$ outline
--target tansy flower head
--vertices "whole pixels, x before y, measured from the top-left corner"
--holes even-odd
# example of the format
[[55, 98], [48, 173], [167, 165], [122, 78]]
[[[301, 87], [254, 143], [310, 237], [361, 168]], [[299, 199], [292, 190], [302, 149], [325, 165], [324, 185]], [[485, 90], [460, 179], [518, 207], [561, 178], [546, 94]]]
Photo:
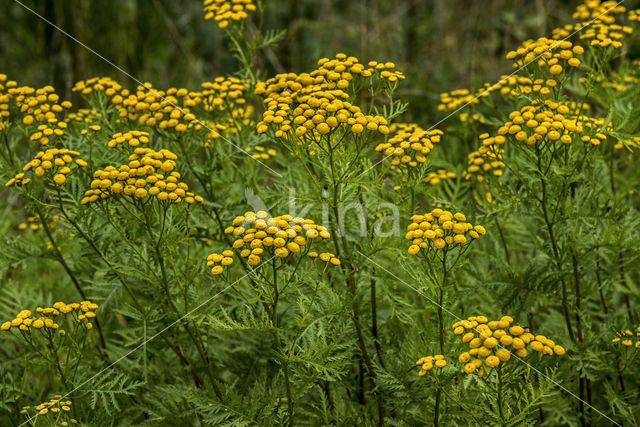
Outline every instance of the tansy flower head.
[[[329, 252], [318, 253], [310, 250], [316, 240], [325, 240], [331, 236], [324, 226], [318, 225], [312, 220], [288, 215], [284, 215], [273, 217], [264, 211], [249, 211], [242, 215], [237, 217], [233, 220], [232, 225], [223, 231], [236, 237], [233, 247], [239, 257], [244, 258], [249, 266], [254, 267], [258, 265], [264, 256], [268, 256], [267, 260], [276, 257], [283, 259], [295, 254], [306, 255], [313, 259], [319, 259], [327, 264], [340, 265], [340, 260], [333, 254]], [[234, 252], [228, 249], [220, 254], [216, 253], [210, 254], [207, 260], [208, 267], [212, 267], [212, 274], [217, 275], [224, 271], [224, 267], [232, 264]]]
[[411, 222], [407, 228], [406, 239], [412, 242], [408, 250], [409, 255], [415, 255], [422, 251], [425, 256], [433, 250], [440, 250], [457, 246], [462, 246], [486, 233], [485, 227], [478, 225], [474, 226], [466, 220], [466, 216], [459, 212], [455, 214], [439, 208], [435, 208], [429, 213], [420, 215], [416, 214], [411, 217]]
[[[388, 71], [387, 66], [394, 68], [392, 63], [376, 63], [368, 68], [358, 62], [357, 58], [338, 53], [335, 59], [324, 58], [318, 61], [318, 68], [310, 73], [297, 74], [293, 73], [280, 74], [256, 85], [255, 93], [263, 96], [266, 109], [261, 120], [257, 125], [257, 133], [264, 133], [271, 129], [275, 138], [281, 138], [288, 134], [293, 135], [309, 144], [320, 143], [323, 137], [330, 134], [341, 126], [355, 134], [366, 132], [375, 132], [385, 135], [389, 133], [388, 123], [384, 117], [364, 114], [358, 106], [349, 102], [350, 95], [345, 91], [355, 77], [372, 78], [379, 70], [381, 79], [383, 70]], [[398, 74], [388, 77], [398, 79]]]
[[620, 332], [616, 333], [616, 336], [612, 340], [612, 342], [621, 344], [626, 347], [631, 347], [636, 348], [640, 347], [640, 324], [633, 333], [631, 330], [627, 330]]
[[12, 87], [8, 89], [7, 94], [15, 103], [17, 108], [23, 115], [22, 122], [31, 134], [29, 138], [32, 141], [38, 142], [42, 145], [46, 145], [57, 137], [61, 137], [67, 128], [67, 122], [61, 119], [64, 111], [69, 109], [73, 105], [68, 101], [61, 101], [59, 95], [55, 93], [55, 89], [50, 86], [45, 86], [37, 89], [27, 86], [20, 87]]
[[563, 144], [570, 144], [577, 140], [597, 146], [607, 139], [606, 135], [600, 132], [600, 128], [605, 124], [605, 118], [593, 118], [580, 114], [583, 108], [575, 105], [567, 104], [547, 100], [542, 103], [535, 101], [531, 104], [510, 113], [508, 121], [498, 129], [498, 136], [484, 139], [482, 144], [487, 146], [503, 144], [509, 136], [517, 141], [532, 145], [546, 141], [554, 142], [558, 141]]
[[420, 369], [418, 373], [419, 376], [423, 376], [427, 374], [426, 373], [434, 368], [434, 366], [441, 369], [445, 367], [447, 363], [443, 355], [438, 355], [421, 357], [416, 363], [417, 366], [420, 366]]
[[111, 140], [107, 143], [109, 148], [113, 148], [119, 145], [124, 143], [131, 147], [136, 147], [142, 144], [147, 144], [149, 141], [149, 133], [147, 132], [135, 130], [133, 130], [123, 133], [119, 132], [113, 135]]
[[377, 145], [375, 150], [381, 152], [386, 157], [391, 157], [391, 162], [393, 166], [404, 165], [413, 168], [425, 163], [428, 155], [434, 147], [434, 144], [439, 142], [443, 132], [437, 129], [426, 131], [417, 125], [410, 123], [406, 124], [400, 123], [398, 124], [392, 124], [390, 128], [390, 138], [385, 142]]
[[181, 176], [179, 172], [175, 171], [177, 156], [171, 151], [164, 149], [157, 151], [150, 148], [137, 147], [129, 157], [130, 162], [117, 168], [110, 166], [94, 172], [94, 178], [91, 184], [91, 189], [86, 191], [81, 203], [85, 204], [115, 196], [121, 195], [143, 199], [149, 196], [164, 202], [177, 203], [184, 201], [189, 204], [203, 201], [202, 196], [197, 196], [190, 192], [186, 183], [180, 181]]
[[474, 179], [480, 182], [484, 181], [487, 176], [493, 176], [498, 177], [502, 176], [505, 165], [503, 159], [504, 150], [498, 146], [505, 141], [505, 136], [499, 135], [491, 138], [487, 132], [480, 135], [482, 145], [475, 151], [468, 155], [468, 164], [467, 169], [464, 174], [464, 178], [468, 180]]
[[573, 67], [578, 67], [581, 63], [577, 56], [580, 56], [585, 50], [580, 46], [574, 46], [570, 41], [564, 40], [554, 40], [543, 37], [536, 40], [527, 40], [517, 49], [508, 53], [506, 58], [514, 61], [513, 68], [520, 68], [534, 61], [541, 69], [545, 69], [552, 75], [560, 74], [563, 70], [563, 65]]
[[93, 92], [102, 92], [109, 97], [112, 97], [122, 90], [122, 86], [110, 77], [94, 77], [89, 79], [76, 82], [73, 87], [72, 91], [87, 95]]
[[448, 172], [444, 169], [438, 169], [437, 171], [428, 173], [424, 180], [425, 183], [432, 185], [436, 185], [445, 180], [450, 179], [456, 178], [456, 174], [453, 172]]
[[250, 155], [256, 159], [264, 160], [268, 160], [269, 158], [273, 157], [277, 154], [276, 150], [272, 149], [265, 149], [265, 147], [258, 145], [253, 147], [249, 147], [245, 148], [245, 152], [254, 153]]
[[469, 374], [476, 372], [483, 365], [489, 368], [494, 368], [510, 359], [513, 353], [521, 359], [528, 355], [527, 346], [532, 350], [545, 355], [555, 355], [560, 356], [565, 354], [565, 349], [550, 339], [542, 335], [534, 335], [530, 332], [528, 327], [515, 324], [513, 318], [505, 315], [498, 320], [490, 320], [485, 316], [473, 316], [457, 322], [452, 325], [454, 334], [459, 335], [462, 342], [468, 344], [468, 350], [460, 354], [458, 358], [459, 363], [464, 364], [464, 371]]
[[220, 28], [225, 28], [232, 22], [241, 21], [247, 18], [249, 12], [256, 10], [256, 6], [254, 5], [252, 0], [204, 0], [203, 5], [204, 3], [205, 20], [214, 20]]
[[79, 152], [62, 148], [52, 148], [37, 153], [34, 158], [23, 167], [23, 172], [19, 173], [11, 179], [5, 184], [7, 187], [15, 185], [24, 185], [30, 182], [32, 178], [26, 178], [26, 174], [31, 174], [40, 177], [44, 176], [52, 180], [55, 184], [60, 185], [65, 184], [68, 174], [72, 172], [70, 167], [74, 161], [77, 166], [84, 167], [87, 163], [79, 157]]
[[[38, 329], [52, 329], [57, 330], [59, 326], [58, 322], [65, 319], [58, 320], [59, 316], [65, 316], [70, 314], [78, 323], [82, 323], [83, 319], [96, 317], [95, 310], [98, 309], [98, 305], [88, 300], [78, 303], [66, 304], [62, 302], [57, 302], [51, 307], [37, 307], [36, 312], [40, 316], [32, 316], [31, 310], [22, 310], [16, 315], [14, 319], [5, 322], [0, 325], [0, 330], [7, 331], [17, 328], [22, 331], [29, 331], [33, 328]], [[59, 335], [64, 335], [62, 329]]]

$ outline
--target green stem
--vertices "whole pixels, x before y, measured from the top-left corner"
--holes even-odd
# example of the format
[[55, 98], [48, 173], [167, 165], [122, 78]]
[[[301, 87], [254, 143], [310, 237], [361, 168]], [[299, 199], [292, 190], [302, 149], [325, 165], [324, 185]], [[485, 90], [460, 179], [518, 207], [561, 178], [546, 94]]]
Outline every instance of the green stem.
[[[273, 281], [274, 298], [272, 304], [271, 319], [274, 329], [274, 333], [278, 349], [282, 356], [285, 357], [285, 352], [279, 335], [278, 326], [278, 321], [277, 308], [279, 300], [279, 293], [277, 275], [277, 259], [275, 256], [272, 261]], [[294, 405], [290, 381], [288, 365], [289, 365], [288, 355], [286, 355], [287, 359], [283, 361], [283, 372], [285, 380], [285, 385], [287, 398], [287, 402], [289, 414], [289, 426], [294, 427]]]
[[505, 422], [503, 410], [503, 391], [502, 370], [502, 366], [498, 366], [497, 371], [498, 384], [497, 395], [498, 402], [497, 403], [501, 425], [505, 425]]

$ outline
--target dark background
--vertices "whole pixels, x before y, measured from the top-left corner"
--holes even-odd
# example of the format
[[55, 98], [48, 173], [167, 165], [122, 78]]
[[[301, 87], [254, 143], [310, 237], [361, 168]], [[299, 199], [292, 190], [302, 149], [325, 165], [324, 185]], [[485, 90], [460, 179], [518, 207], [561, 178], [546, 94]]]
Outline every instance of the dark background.
[[[318, 58], [341, 52], [366, 60], [394, 61], [407, 76], [399, 91], [400, 96], [410, 101], [414, 115], [432, 114], [440, 92], [462, 87], [475, 87], [513, 71], [504, 54], [528, 38], [549, 35], [552, 28], [571, 22], [571, 14], [579, 1], [551, 0], [269, 0], [267, 7], [265, 28], [288, 28], [288, 35], [279, 47], [258, 57], [259, 65], [272, 73], [285, 70], [299, 72], [309, 70]], [[201, 82], [233, 72], [237, 66], [222, 32], [213, 21], [205, 21], [201, 1], [149, 0], [21, 0], [25, 4], [140, 80], [161, 88], [173, 86], [197, 89]], [[98, 75], [112, 76], [126, 87], [135, 87], [136, 83], [96, 56], [12, 0], [0, 0], [0, 71], [21, 84], [35, 86], [51, 84], [65, 97], [72, 100], [71, 88], [75, 81]]]

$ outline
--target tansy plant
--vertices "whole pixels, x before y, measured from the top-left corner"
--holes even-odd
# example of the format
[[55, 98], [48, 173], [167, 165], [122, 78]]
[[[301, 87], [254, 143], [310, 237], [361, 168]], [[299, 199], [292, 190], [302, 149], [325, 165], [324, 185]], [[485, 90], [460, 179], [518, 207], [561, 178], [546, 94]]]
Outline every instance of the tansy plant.
[[[405, 11], [412, 17], [390, 27], [400, 15], [391, 12], [375, 23], [390, 30], [383, 43], [349, 43], [353, 25], [344, 21], [343, 49], [318, 44], [307, 1], [280, 11], [278, 0], [204, 0], [194, 11], [214, 36], [206, 43], [183, 43], [182, 25], [166, 27], [189, 62], [192, 45], [215, 47], [215, 63], [201, 62], [187, 77], [169, 71], [160, 81], [182, 79], [181, 85], [126, 80], [104, 69], [105, 75], [84, 75], [64, 87], [31, 86], [0, 73], [0, 177], [3, 183], [0, 250], [0, 379], [0, 425], [124, 424], [201, 425], [599, 425], [634, 424], [640, 417], [637, 392], [639, 220], [637, 201], [640, 94], [640, 62], [633, 60], [640, 13], [614, 1], [586, 0], [547, 33], [532, 14], [504, 39], [506, 48], [492, 66], [473, 69], [498, 70], [475, 88], [451, 88], [441, 75], [455, 75], [431, 56], [429, 67], [416, 69], [403, 48], [384, 53], [383, 45], [421, 35], [419, 13], [430, 9], [418, 2]], [[372, 15], [395, 5], [366, 1], [363, 30]], [[199, 71], [232, 66], [236, 72], [193, 80]], [[267, 28], [287, 15], [305, 18], [286, 23], [292, 34]], [[140, 9], [147, 25], [154, 22], [148, 12], [162, 7]], [[418, 74], [429, 76], [429, 87], [421, 88]], [[420, 95], [441, 87], [440, 98]], [[192, 24], [192, 9], [182, 10]], [[516, 10], [516, 20], [530, 12]]]

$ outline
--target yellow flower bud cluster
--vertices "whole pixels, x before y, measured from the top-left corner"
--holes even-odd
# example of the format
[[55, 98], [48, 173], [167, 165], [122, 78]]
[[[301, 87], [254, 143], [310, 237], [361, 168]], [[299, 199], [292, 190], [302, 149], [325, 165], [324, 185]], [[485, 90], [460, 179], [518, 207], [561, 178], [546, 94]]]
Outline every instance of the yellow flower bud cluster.
[[391, 82], [405, 79], [404, 73], [396, 70], [394, 62], [385, 62], [369, 61], [367, 66], [359, 62], [356, 57], [349, 57], [345, 54], [339, 52], [334, 59], [323, 58], [318, 61], [319, 68], [311, 73], [312, 76], [318, 75], [322, 75], [329, 81], [334, 81], [339, 89], [346, 89], [355, 74], [366, 78], [376, 75], [381, 79], [385, 79]]
[[623, 148], [625, 147], [631, 149], [640, 147], [640, 137], [632, 137], [630, 138], [616, 141], [614, 145], [614, 149], [618, 150]]
[[612, 15], [621, 14], [625, 12], [626, 8], [617, 1], [611, 0], [602, 1], [600, 0], [585, 0], [584, 3], [577, 6], [575, 11], [572, 16], [575, 20], [586, 21], [605, 16], [612, 17]]
[[31, 415], [32, 417], [37, 416], [41, 416], [50, 414], [54, 419], [53, 424], [50, 425], [61, 426], [67, 426], [70, 424], [78, 424], [77, 420], [71, 418], [67, 418], [71, 410], [72, 402], [71, 400], [62, 400], [62, 395], [55, 395], [53, 399], [50, 400], [33, 407], [27, 406], [22, 407], [20, 413], [27, 416], [32, 409], [34, 411], [38, 414]]
[[[59, 324], [55, 321], [58, 316], [63, 316], [69, 314], [73, 316], [77, 323], [81, 323], [88, 321], [96, 316], [95, 311], [99, 306], [86, 299], [80, 303], [74, 303], [66, 304], [62, 302], [57, 302], [51, 307], [37, 307], [36, 312], [41, 315], [38, 317], [33, 316], [31, 310], [23, 310], [18, 313], [15, 318], [0, 325], [0, 330], [9, 331], [13, 328], [17, 328], [21, 331], [25, 332], [29, 331], [33, 328], [38, 329], [46, 328], [53, 329], [59, 329]], [[93, 327], [90, 322], [85, 325], [89, 330]], [[59, 331], [60, 335], [65, 335], [65, 331], [61, 329]]]
[[150, 148], [137, 147], [129, 157], [129, 163], [118, 168], [110, 166], [94, 172], [91, 188], [86, 191], [81, 201], [82, 204], [91, 203], [101, 199], [106, 199], [114, 195], [122, 194], [140, 199], [150, 196], [155, 197], [159, 200], [177, 203], [184, 201], [189, 204], [203, 201], [202, 196], [196, 196], [190, 192], [186, 183], [180, 181], [180, 173], [172, 170], [176, 167], [177, 156], [171, 151], [164, 149], [157, 151]]
[[633, 22], [640, 22], [640, 9], [636, 9], [634, 10], [630, 10], [627, 15], [629, 20]]
[[150, 83], [146, 82], [144, 86], [140, 85], [135, 92], [129, 92], [126, 88], [111, 98], [111, 102], [115, 105], [120, 117], [138, 121], [143, 126], [157, 126], [161, 129], [173, 130], [179, 132], [184, 132], [190, 128], [200, 129], [201, 125], [197, 121], [195, 116], [190, 109], [199, 104], [202, 100], [201, 94], [197, 92], [191, 92], [184, 88], [170, 88], [165, 91], [153, 89]]
[[429, 172], [423, 181], [431, 185], [436, 185], [443, 181], [447, 179], [451, 179], [456, 178], [456, 174], [453, 172], [448, 172], [444, 169], [439, 169], [434, 172]]
[[528, 355], [527, 346], [532, 350], [545, 355], [562, 355], [566, 353], [564, 348], [543, 335], [533, 335], [528, 328], [513, 323], [513, 318], [509, 316], [504, 316], [498, 320], [490, 320], [485, 316], [473, 316], [466, 319], [453, 323], [453, 333], [461, 337], [462, 342], [468, 344], [469, 350], [460, 354], [458, 358], [459, 363], [464, 364], [464, 370], [468, 375], [477, 371], [481, 377], [483, 373], [483, 365], [489, 368], [495, 368], [501, 363], [507, 362], [511, 358], [512, 352], [521, 359]]
[[94, 77], [89, 79], [76, 82], [72, 88], [72, 91], [87, 95], [93, 92], [104, 92], [109, 98], [115, 95], [123, 89], [121, 85], [110, 77]]
[[135, 130], [133, 130], [123, 133], [119, 132], [114, 134], [111, 139], [108, 143], [108, 148], [113, 148], [123, 143], [127, 143], [131, 147], [136, 147], [141, 144], [145, 144], [149, 142], [149, 133], [147, 132]]
[[17, 86], [17, 84], [15, 81], [9, 80], [6, 74], [0, 73], [0, 132], [5, 127], [2, 121], [8, 119], [10, 115], [9, 106], [10, 101], [12, 97], [8, 90]]
[[[260, 263], [263, 256], [270, 258], [274, 256], [283, 259], [293, 254], [306, 255], [314, 259], [318, 258], [322, 261], [334, 265], [340, 265], [340, 260], [333, 254], [328, 252], [318, 253], [310, 250], [316, 238], [327, 239], [331, 236], [324, 226], [315, 224], [314, 220], [284, 215], [273, 217], [264, 211], [249, 211], [242, 215], [237, 217], [233, 220], [232, 225], [223, 231], [226, 233], [237, 237], [232, 246], [239, 256], [246, 259], [249, 266], [254, 267]], [[217, 275], [223, 272], [223, 267], [232, 263], [232, 251], [225, 251], [221, 254], [213, 253], [207, 258], [208, 266], [212, 267], [212, 274]], [[266, 251], [268, 255], [262, 255]]]
[[460, 113], [458, 116], [461, 122], [464, 123], [470, 123], [474, 122], [481, 123], [485, 123], [485, 121], [484, 117], [479, 114], [475, 113], [470, 114], [465, 112], [466, 113]]
[[97, 91], [104, 92], [120, 117], [135, 121], [142, 125], [180, 132], [184, 132], [191, 129], [200, 130], [204, 127], [191, 110], [200, 105], [205, 111], [231, 111], [226, 117], [220, 118], [221, 123], [206, 122], [206, 126], [211, 129], [206, 138], [217, 138], [223, 130], [234, 132], [238, 123], [250, 125], [253, 111], [253, 107], [247, 105], [244, 95], [249, 86], [248, 82], [234, 77], [218, 77], [211, 81], [202, 84], [202, 91], [190, 91], [184, 88], [170, 88], [166, 90], [155, 89], [150, 83], [141, 84], [133, 92], [126, 89], [110, 78], [101, 77], [77, 82], [73, 90], [85, 94]]
[[[541, 78], [533, 80], [527, 76], [513, 75], [502, 75], [497, 83], [484, 83], [484, 85], [473, 93], [466, 89], [459, 89], [449, 92], [441, 93], [440, 98], [440, 103], [437, 108], [440, 111], [446, 112], [456, 110], [462, 106], [478, 104], [481, 97], [486, 97], [495, 92], [499, 92], [503, 96], [509, 95], [514, 96], [538, 94], [544, 96], [552, 93], [552, 89], [557, 86], [557, 81], [551, 78], [543, 79]], [[482, 122], [484, 121], [479, 115], [476, 120]]]
[[443, 210], [439, 208], [435, 208], [429, 213], [421, 215], [416, 214], [411, 217], [411, 222], [408, 226], [405, 238], [413, 242], [408, 249], [409, 255], [416, 255], [422, 249], [428, 252], [433, 248], [437, 250], [442, 249], [456, 245], [463, 245], [469, 242], [467, 236], [474, 240], [487, 233], [483, 226], [479, 225], [474, 226], [470, 223], [466, 221], [465, 215], [459, 212], [454, 214], [449, 211]]
[[233, 258], [234, 252], [231, 250], [225, 250], [221, 253], [213, 253], [207, 256], [207, 266], [212, 268], [210, 272], [214, 275], [218, 275], [222, 273], [224, 268], [233, 264]]
[[[464, 105], [471, 105], [480, 103], [477, 97], [477, 94], [471, 92], [467, 89], [458, 89], [448, 92], [440, 93], [440, 103], [437, 108], [440, 111], [445, 112], [455, 110]], [[485, 92], [482, 89], [480, 93]]]
[[421, 377], [425, 375], [428, 371], [432, 370], [434, 366], [441, 369], [445, 367], [447, 363], [443, 355], [439, 354], [440, 355], [428, 356], [422, 357], [416, 361], [416, 365], [421, 367], [418, 373]]
[[248, 12], [255, 11], [256, 7], [252, 0], [204, 0], [203, 5], [204, 5], [205, 19], [208, 20], [214, 20], [220, 28], [226, 28], [231, 22], [245, 20], [248, 16]]
[[[365, 131], [378, 132], [384, 135], [389, 133], [388, 123], [384, 117], [380, 116], [365, 115], [358, 106], [348, 102], [349, 95], [345, 90], [355, 76], [370, 78], [379, 71], [379, 78], [383, 79], [382, 74], [391, 63], [381, 66], [377, 62], [373, 68], [366, 68], [353, 57], [348, 57], [344, 54], [337, 54], [335, 59], [324, 58], [318, 61], [319, 67], [310, 73], [297, 74], [293, 73], [280, 74], [256, 85], [255, 93], [263, 96], [266, 109], [261, 120], [257, 125], [257, 133], [266, 133], [270, 128], [274, 129], [274, 136], [280, 138], [293, 133], [299, 138], [306, 137], [309, 142], [314, 142], [319, 138], [330, 133], [342, 124], [349, 126], [352, 133], [359, 134]], [[377, 67], [385, 69], [380, 71]]]
[[632, 347], [636, 348], [640, 347], [640, 324], [636, 329], [635, 333], [630, 330], [626, 330], [622, 332], [617, 333], [616, 336], [611, 341], [615, 343], [620, 343], [626, 347]]
[[68, 124], [60, 118], [64, 110], [71, 108], [72, 104], [68, 101], [61, 101], [59, 95], [55, 93], [55, 89], [51, 86], [46, 86], [37, 89], [27, 86], [9, 88], [7, 92], [9, 98], [3, 97], [14, 101], [18, 109], [23, 115], [22, 122], [32, 134], [28, 137], [32, 141], [38, 142], [42, 145], [46, 145], [55, 138], [63, 135]]
[[378, 144], [375, 148], [376, 151], [381, 152], [386, 157], [392, 157], [391, 162], [393, 166], [401, 165], [405, 165], [412, 168], [420, 165], [426, 162], [427, 156], [431, 151], [436, 143], [440, 142], [442, 131], [437, 129], [426, 131], [416, 124], [412, 123], [393, 123], [390, 128], [391, 136], [386, 142]]
[[259, 145], [252, 147], [248, 147], [244, 150], [249, 153], [256, 152], [250, 155], [255, 159], [266, 160], [272, 157], [276, 156], [277, 153], [275, 149], [266, 149]]
[[[53, 180], [55, 184], [60, 185], [65, 184], [67, 175], [71, 172], [70, 164], [74, 161], [74, 157], [79, 156], [79, 152], [62, 148], [55, 148], [38, 152], [32, 160], [23, 167], [23, 172], [19, 173], [4, 184], [8, 187], [14, 185], [24, 185], [30, 182], [32, 178], [25, 178], [25, 174], [30, 172], [39, 178], [45, 175]], [[83, 167], [87, 165], [85, 161], [77, 157], [74, 162], [79, 166]]]
[[[18, 230], [25, 230], [30, 229], [35, 231], [41, 228], [42, 224], [41, 220], [39, 216], [29, 216], [26, 221], [18, 225]], [[47, 220], [47, 225], [49, 229], [54, 228], [58, 221], [62, 221], [64, 219], [58, 215], [45, 215], [45, 219]]]
[[479, 136], [483, 144], [475, 151], [468, 155], [467, 169], [464, 174], [464, 178], [467, 180], [475, 179], [479, 182], [485, 181], [487, 175], [499, 177], [502, 176], [505, 165], [503, 161], [504, 150], [496, 145], [504, 143], [505, 137], [501, 135], [491, 137], [488, 133], [484, 133]]
[[513, 68], [519, 68], [534, 61], [542, 68], [548, 68], [549, 74], [556, 75], [562, 72], [564, 64], [574, 67], [578, 67], [581, 63], [577, 56], [584, 54], [584, 48], [578, 45], [574, 46], [571, 42], [566, 40], [560, 41], [543, 37], [536, 40], [531, 39], [526, 41], [517, 49], [508, 53], [505, 58], [514, 61]]
[[78, 110], [74, 112], [69, 112], [66, 117], [67, 122], [92, 123], [98, 118], [102, 116], [97, 110], [93, 109], [89, 109], [83, 108]]
[[201, 93], [205, 111], [216, 111], [233, 110], [246, 104], [245, 93], [250, 87], [249, 82], [235, 77], [217, 77], [211, 82], [206, 82], [201, 84], [203, 89]]
[[574, 24], [568, 24], [562, 27], [554, 29], [552, 33], [552, 37], [557, 40], [565, 38], [574, 33], [579, 31], [579, 36], [581, 40], [589, 41], [590, 45], [604, 48], [610, 46], [618, 50], [622, 45], [622, 40], [633, 33], [632, 27], [616, 24], [613, 17], [606, 15], [592, 22], [586, 22]]
[[[532, 145], [544, 140], [559, 141], [568, 145], [574, 141], [574, 136], [578, 136], [582, 142], [598, 145], [608, 137], [598, 130], [605, 124], [605, 118], [593, 118], [586, 116], [573, 114], [571, 106], [546, 99], [544, 103], [535, 102], [509, 114], [509, 121], [499, 128], [497, 132], [499, 136], [511, 136], [516, 140]], [[495, 144], [504, 144], [505, 138], [494, 139]]]

